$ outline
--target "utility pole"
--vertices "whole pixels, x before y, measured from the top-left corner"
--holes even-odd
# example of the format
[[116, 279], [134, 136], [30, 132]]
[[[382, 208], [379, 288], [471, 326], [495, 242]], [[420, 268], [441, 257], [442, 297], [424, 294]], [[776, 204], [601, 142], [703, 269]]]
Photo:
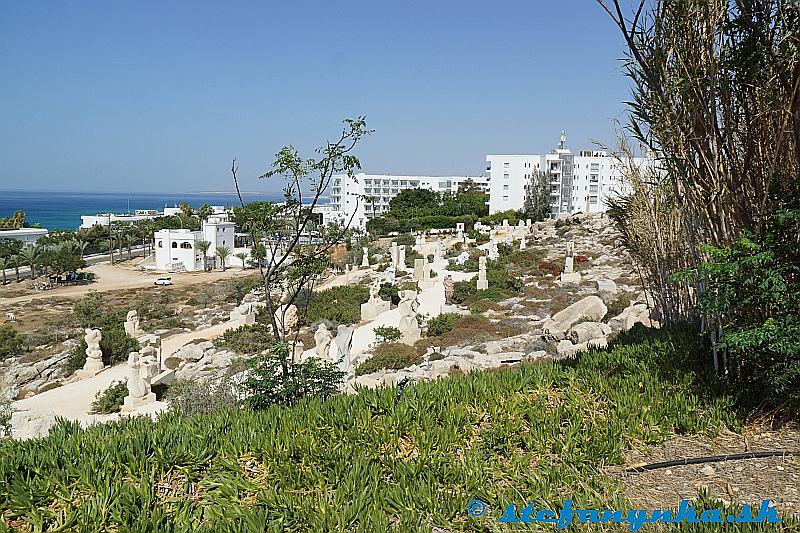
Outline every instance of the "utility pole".
[[111, 213], [109, 213], [108, 216], [108, 221], [109, 243], [109, 248], [111, 264], [113, 265], [114, 261], [113, 248], [113, 241], [111, 223]]

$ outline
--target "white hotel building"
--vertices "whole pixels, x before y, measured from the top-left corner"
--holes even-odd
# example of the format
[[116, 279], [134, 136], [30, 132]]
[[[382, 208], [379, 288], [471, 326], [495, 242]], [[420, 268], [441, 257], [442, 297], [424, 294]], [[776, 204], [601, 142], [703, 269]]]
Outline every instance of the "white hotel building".
[[[565, 145], [565, 135], [562, 131], [560, 146], [547, 155], [486, 155], [487, 169], [489, 175], [490, 213], [522, 209], [526, 193], [526, 188], [533, 175], [540, 171], [548, 174], [551, 191], [551, 213], [552, 217], [565, 216], [579, 212], [596, 213], [606, 211], [605, 198], [627, 190], [619, 170], [619, 160], [603, 151], [580, 151], [576, 156]], [[635, 158], [635, 164], [642, 165], [647, 162], [648, 158]]]
[[364, 227], [368, 219], [386, 214], [389, 209], [389, 202], [402, 190], [419, 188], [442, 192], [449, 191], [455, 193], [461, 183], [470, 180], [488, 191], [488, 178], [484, 176], [447, 176], [443, 177], [382, 175], [359, 173], [352, 177], [345, 175], [337, 175], [333, 176], [329, 192], [329, 203], [319, 207], [317, 211], [322, 214], [324, 223], [339, 221], [345, 224], [352, 219], [351, 227]]

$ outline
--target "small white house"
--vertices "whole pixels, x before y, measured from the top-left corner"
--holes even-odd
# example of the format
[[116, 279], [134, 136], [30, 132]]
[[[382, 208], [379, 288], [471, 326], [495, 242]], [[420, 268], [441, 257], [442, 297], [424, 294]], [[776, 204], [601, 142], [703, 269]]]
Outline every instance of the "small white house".
[[204, 255], [197, 245], [200, 241], [208, 241], [210, 245], [205, 256], [205, 262], [209, 268], [222, 267], [217, 251], [220, 246], [228, 249], [229, 253], [225, 261], [226, 266], [242, 266], [242, 261], [235, 257], [236, 253], [244, 252], [249, 255], [249, 247], [236, 248], [235, 224], [227, 220], [227, 215], [212, 215], [202, 222], [201, 231], [193, 231], [186, 229], [165, 229], [154, 233], [156, 270], [183, 271], [201, 271], [204, 267]]
[[21, 228], [17, 229], [0, 230], [0, 240], [16, 240], [21, 241], [24, 245], [33, 244], [40, 238], [48, 235], [48, 230], [43, 228]]

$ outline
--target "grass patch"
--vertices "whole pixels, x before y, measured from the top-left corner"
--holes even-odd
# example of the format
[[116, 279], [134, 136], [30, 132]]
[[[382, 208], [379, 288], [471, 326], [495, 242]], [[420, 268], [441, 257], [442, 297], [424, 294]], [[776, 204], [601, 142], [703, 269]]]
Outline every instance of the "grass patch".
[[[408, 387], [400, 396], [395, 388], [364, 390], [356, 395], [340, 395], [324, 401], [310, 400], [291, 408], [273, 407], [263, 411], [227, 410], [208, 416], [184, 417], [169, 413], [155, 421], [141, 416], [81, 429], [77, 423], [61, 422], [46, 439], [19, 442], [0, 440], [0, 497], [3, 521], [20, 530], [103, 530], [235, 532], [268, 531], [430, 531], [433, 526], [453, 531], [494, 531], [505, 505], [531, 499], [540, 508], [557, 509], [570, 497], [576, 508], [626, 508], [619, 482], [602, 473], [604, 466], [622, 464], [626, 447], [659, 443], [673, 433], [713, 433], [723, 426], [738, 428], [733, 398], [717, 392], [690, 364], [704, 348], [692, 330], [650, 332], [637, 327], [615, 343], [610, 351], [590, 352], [564, 362], [523, 365], [517, 369], [472, 374]], [[490, 512], [482, 518], [468, 517], [465, 504], [475, 497], [487, 502]]]

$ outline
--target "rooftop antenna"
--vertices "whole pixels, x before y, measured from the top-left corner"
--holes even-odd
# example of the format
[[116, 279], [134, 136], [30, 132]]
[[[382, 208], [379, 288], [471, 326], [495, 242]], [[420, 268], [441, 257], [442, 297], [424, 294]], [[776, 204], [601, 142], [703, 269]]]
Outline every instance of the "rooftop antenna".
[[560, 138], [559, 149], [565, 149], [566, 136], [566, 132], [562, 129]]

